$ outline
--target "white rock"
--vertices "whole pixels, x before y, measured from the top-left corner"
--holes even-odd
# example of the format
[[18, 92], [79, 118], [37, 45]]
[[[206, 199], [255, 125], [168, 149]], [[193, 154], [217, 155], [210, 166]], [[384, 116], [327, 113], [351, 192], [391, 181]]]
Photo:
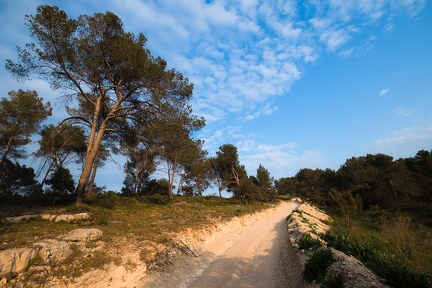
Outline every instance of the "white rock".
[[5, 275], [9, 273], [17, 273], [23, 270], [27, 267], [30, 260], [36, 258], [38, 254], [39, 248], [15, 248], [11, 249], [0, 251], [0, 275]]
[[89, 228], [91, 229], [76, 229], [71, 231], [64, 235], [60, 236], [60, 238], [66, 240], [66, 241], [79, 242], [87, 242], [99, 240], [103, 235], [103, 232], [99, 229], [93, 228]]
[[40, 249], [38, 254], [41, 258], [45, 264], [55, 265], [63, 261], [72, 254], [73, 251], [70, 244], [66, 242], [53, 239], [46, 239], [41, 242], [35, 243], [34, 246]]

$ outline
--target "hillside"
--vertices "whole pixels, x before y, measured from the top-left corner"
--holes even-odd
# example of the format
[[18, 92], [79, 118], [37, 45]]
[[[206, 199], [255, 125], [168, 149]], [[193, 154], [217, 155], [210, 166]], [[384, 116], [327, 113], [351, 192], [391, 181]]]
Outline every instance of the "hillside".
[[[275, 206], [276, 204], [243, 205], [236, 201], [214, 197], [175, 197], [171, 200], [158, 196], [144, 197], [137, 199], [120, 197], [114, 194], [107, 194], [92, 200], [91, 205], [67, 206], [60, 209], [22, 206], [12, 207], [1, 207], [0, 252], [18, 248], [17, 259], [28, 263], [20, 274], [15, 271], [6, 271], [4, 264], [0, 271], [2, 275], [1, 282], [5, 287], [28, 287], [27, 283], [39, 283], [54, 287], [74, 286], [77, 282], [90, 284], [86, 281], [98, 281], [94, 271], [102, 269], [112, 276], [110, 287], [133, 287], [131, 286], [120, 286], [120, 283], [133, 283], [140, 280], [148, 269], [158, 269], [159, 265], [165, 266], [164, 260], [154, 261], [155, 255], [163, 255], [171, 251], [190, 251], [177, 237], [182, 232], [193, 233], [197, 230], [201, 234], [204, 227], [215, 227], [232, 219], [237, 219]], [[72, 241], [69, 248], [62, 248], [61, 256], [55, 259], [49, 256], [45, 259], [27, 254], [28, 259], [22, 259], [24, 255], [21, 249], [25, 247], [44, 246], [50, 256], [54, 250], [59, 250], [58, 246], [53, 247], [51, 242], [62, 242], [71, 230], [96, 229], [102, 232], [103, 236], [93, 239], [89, 236], [82, 239]], [[6, 217], [21, 216], [14, 223], [6, 221]], [[81, 215], [88, 214], [88, 218], [73, 219], [72, 215]], [[95, 273], [104, 279], [105, 273]], [[195, 235], [198, 239], [204, 235]], [[62, 265], [48, 265], [59, 263]], [[48, 241], [50, 246], [45, 246]]]

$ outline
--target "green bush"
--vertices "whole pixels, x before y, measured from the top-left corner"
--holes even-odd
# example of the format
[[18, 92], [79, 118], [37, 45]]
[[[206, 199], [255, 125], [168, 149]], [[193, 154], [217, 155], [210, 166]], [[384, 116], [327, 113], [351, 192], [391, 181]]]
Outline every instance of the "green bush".
[[323, 239], [328, 243], [328, 245], [347, 254], [355, 257], [362, 261], [364, 265], [373, 271], [379, 276], [386, 280], [386, 283], [391, 286], [397, 288], [429, 288], [431, 285], [427, 274], [417, 273], [404, 263], [397, 261], [392, 257], [374, 248], [367, 243], [361, 245], [351, 241], [347, 235], [342, 233], [332, 231], [334, 232], [327, 232]]
[[304, 279], [310, 282], [314, 281], [321, 282], [325, 277], [326, 269], [335, 262], [332, 251], [329, 249], [319, 249], [321, 250], [316, 250], [309, 260], [307, 262], [304, 267], [303, 275]]
[[170, 203], [170, 200], [168, 196], [164, 196], [159, 194], [153, 194], [155, 195], [145, 196], [144, 198], [147, 203], [152, 204], [161, 205], [165, 205]]
[[320, 247], [322, 244], [320, 240], [312, 237], [309, 233], [304, 233], [299, 240], [298, 243], [300, 249], [307, 249], [316, 247]]

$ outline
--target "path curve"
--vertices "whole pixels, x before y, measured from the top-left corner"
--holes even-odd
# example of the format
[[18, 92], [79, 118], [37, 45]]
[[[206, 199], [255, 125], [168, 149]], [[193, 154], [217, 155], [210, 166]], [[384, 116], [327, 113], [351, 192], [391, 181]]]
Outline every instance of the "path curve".
[[282, 203], [270, 211], [262, 218], [258, 219], [250, 225], [221, 234], [206, 242], [200, 247], [194, 250], [199, 257], [180, 257], [174, 264], [169, 271], [154, 276], [142, 287], [183, 287], [196, 288], [201, 287], [205, 288], [220, 287], [252, 287], [256, 288], [283, 287], [305, 287], [309, 286], [302, 279], [301, 274], [302, 270], [298, 261], [297, 251], [291, 245], [288, 238], [286, 218], [301, 204], [294, 201]]

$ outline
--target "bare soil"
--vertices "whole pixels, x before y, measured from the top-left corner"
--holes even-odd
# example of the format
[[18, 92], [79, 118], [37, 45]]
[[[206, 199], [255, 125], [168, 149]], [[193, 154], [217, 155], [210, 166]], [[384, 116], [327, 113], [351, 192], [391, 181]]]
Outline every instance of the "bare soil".
[[302, 268], [298, 259], [298, 250], [292, 247], [288, 237], [287, 226], [287, 218], [300, 204], [294, 201], [284, 202], [278, 206], [237, 222], [233, 221], [217, 227], [216, 231], [208, 231], [209, 236], [204, 235], [201, 242], [192, 236], [178, 239], [178, 244], [190, 253], [179, 253], [171, 252], [167, 265], [162, 265], [154, 272], [149, 273], [148, 278], [144, 280], [143, 287], [254, 287], [258, 288], [281, 287], [314, 287], [302, 279]]

